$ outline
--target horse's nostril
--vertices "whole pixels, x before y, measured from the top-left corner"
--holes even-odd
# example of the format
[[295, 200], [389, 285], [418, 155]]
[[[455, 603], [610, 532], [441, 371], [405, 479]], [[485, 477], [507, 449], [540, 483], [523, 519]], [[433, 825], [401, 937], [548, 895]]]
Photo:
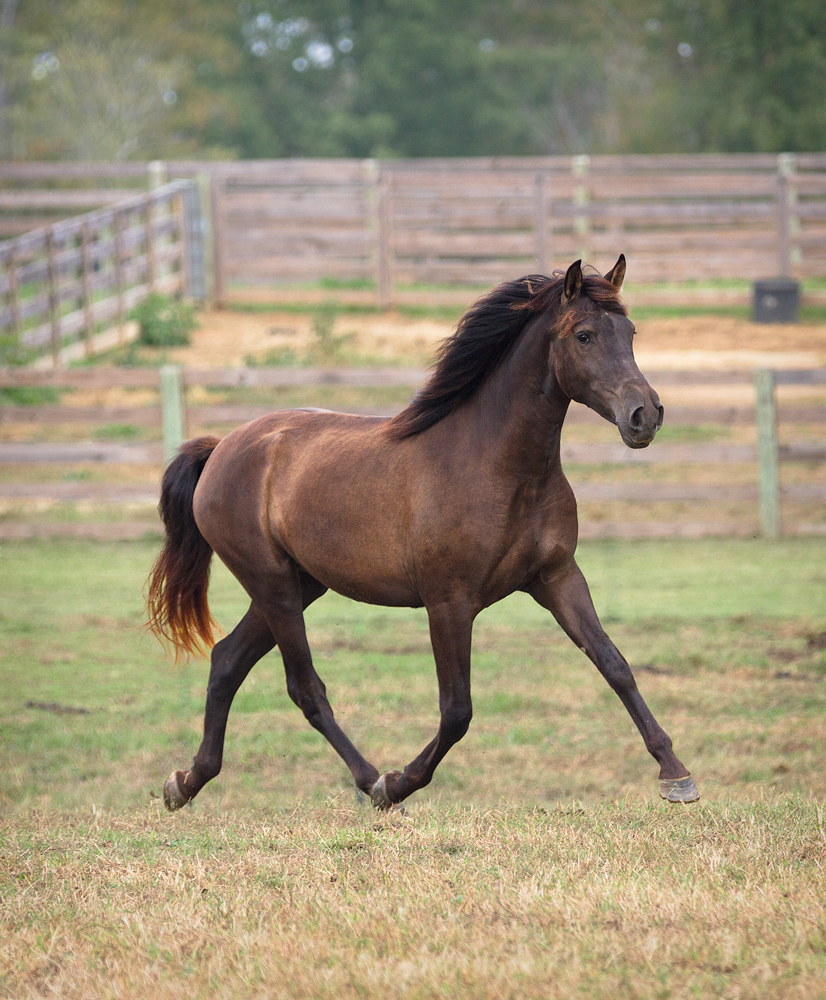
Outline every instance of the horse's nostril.
[[635, 431], [642, 429], [644, 425], [644, 406], [639, 406], [631, 414], [629, 422], [631, 428]]
[[664, 418], [664, 409], [662, 405], [658, 406], [658, 412], [657, 431], [662, 427]]

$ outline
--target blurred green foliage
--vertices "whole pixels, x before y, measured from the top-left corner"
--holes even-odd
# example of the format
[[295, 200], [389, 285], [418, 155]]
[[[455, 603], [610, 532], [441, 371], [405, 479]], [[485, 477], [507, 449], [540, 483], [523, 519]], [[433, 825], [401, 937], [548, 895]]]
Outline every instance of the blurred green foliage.
[[4, 0], [0, 14], [0, 157], [76, 159], [210, 157], [368, 156], [387, 157], [652, 152], [822, 150], [826, 145], [826, 21], [821, 0], [596, 0], [592, 3], [538, 0], [255, 0], [229, 3], [217, 0]]
[[150, 293], [146, 298], [131, 310], [130, 317], [139, 323], [139, 340], [141, 344], [152, 347], [173, 346], [183, 346], [189, 344], [191, 332], [198, 327], [193, 305], [156, 293]]

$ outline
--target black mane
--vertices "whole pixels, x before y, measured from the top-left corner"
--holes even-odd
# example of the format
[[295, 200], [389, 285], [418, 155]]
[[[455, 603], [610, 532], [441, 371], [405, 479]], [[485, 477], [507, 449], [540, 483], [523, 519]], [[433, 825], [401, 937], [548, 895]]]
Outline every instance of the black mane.
[[[431, 376], [407, 408], [393, 418], [387, 425], [387, 435], [399, 439], [417, 434], [440, 421], [475, 393], [503, 360], [527, 325], [538, 313], [561, 304], [564, 276], [530, 275], [513, 281], [502, 283], [476, 302], [459, 321], [456, 331], [439, 346]], [[581, 295], [592, 300], [608, 311], [625, 313], [614, 285], [597, 275], [584, 275]]]

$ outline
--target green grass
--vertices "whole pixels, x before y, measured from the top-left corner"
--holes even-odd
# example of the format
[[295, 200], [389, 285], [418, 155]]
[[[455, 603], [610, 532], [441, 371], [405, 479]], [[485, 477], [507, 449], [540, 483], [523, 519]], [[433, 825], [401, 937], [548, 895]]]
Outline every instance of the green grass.
[[62, 390], [49, 387], [27, 386], [9, 386], [0, 388], [0, 405], [27, 405], [38, 406], [58, 403], [61, 398]]
[[[315, 314], [319, 307], [319, 302], [282, 302], [275, 300], [270, 302], [244, 301], [232, 301], [225, 304], [224, 308], [229, 311], [248, 313], [268, 313], [275, 312], [299, 315]], [[380, 314], [383, 310], [378, 306], [373, 306], [366, 304], [350, 303], [334, 300], [336, 311], [342, 314], [355, 315], [362, 314], [371, 315]]]
[[[378, 815], [356, 799], [345, 767], [287, 698], [278, 654], [264, 658], [239, 692], [229, 722], [224, 771], [187, 810], [168, 816], [156, 798], [168, 770], [188, 764], [199, 740], [207, 665], [173, 666], [143, 631], [141, 588], [157, 548], [151, 543], [22, 542], [0, 544], [0, 928], [0, 995], [88, 997], [504, 997], [826, 997], [826, 831], [826, 538], [782, 541], [605, 542], [580, 545], [579, 558], [605, 626], [635, 668], [640, 688], [698, 781], [704, 799], [692, 808], [668, 808], [656, 798], [656, 769], [617, 698], [544, 610], [519, 594], [481, 614], [474, 633], [474, 719], [469, 734], [445, 759], [430, 786], [410, 799], [407, 817]], [[425, 612], [364, 606], [328, 594], [307, 612], [310, 645], [340, 722], [377, 767], [402, 766], [434, 735], [437, 721], [435, 681]], [[219, 564], [212, 575], [211, 606], [224, 627], [233, 626], [247, 605], [237, 584]]]
[[134, 440], [141, 436], [142, 430], [139, 426], [127, 423], [109, 423], [96, 428], [95, 433], [95, 438], [99, 440], [110, 441], [127, 441]]

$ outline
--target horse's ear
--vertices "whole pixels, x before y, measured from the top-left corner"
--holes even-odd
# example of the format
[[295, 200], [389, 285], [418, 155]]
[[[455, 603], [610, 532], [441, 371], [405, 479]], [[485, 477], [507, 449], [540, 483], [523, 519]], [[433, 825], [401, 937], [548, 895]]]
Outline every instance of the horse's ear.
[[626, 271], [626, 260], [623, 253], [619, 257], [613, 268], [603, 277], [608, 281], [619, 291], [623, 283]]
[[564, 281], [562, 299], [563, 304], [569, 304], [577, 299], [580, 294], [582, 283], [582, 278], [581, 259], [574, 262], [567, 270]]

